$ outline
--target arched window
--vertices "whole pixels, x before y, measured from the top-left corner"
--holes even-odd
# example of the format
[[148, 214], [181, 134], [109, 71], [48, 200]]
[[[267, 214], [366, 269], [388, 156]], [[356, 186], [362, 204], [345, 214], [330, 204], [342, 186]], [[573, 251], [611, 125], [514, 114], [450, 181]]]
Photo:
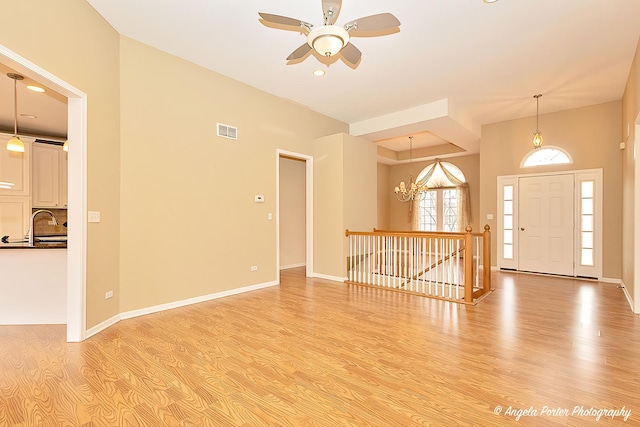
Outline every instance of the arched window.
[[539, 166], [548, 165], [569, 164], [573, 163], [571, 157], [567, 151], [559, 147], [553, 146], [548, 146], [538, 149], [533, 149], [522, 159], [520, 167], [522, 168]]
[[417, 181], [426, 181], [428, 189], [420, 199], [418, 209], [416, 221], [414, 227], [421, 231], [443, 231], [454, 232], [461, 231], [469, 220], [464, 212], [468, 212], [468, 190], [464, 174], [458, 167], [448, 162], [437, 161], [425, 167], [418, 175]]

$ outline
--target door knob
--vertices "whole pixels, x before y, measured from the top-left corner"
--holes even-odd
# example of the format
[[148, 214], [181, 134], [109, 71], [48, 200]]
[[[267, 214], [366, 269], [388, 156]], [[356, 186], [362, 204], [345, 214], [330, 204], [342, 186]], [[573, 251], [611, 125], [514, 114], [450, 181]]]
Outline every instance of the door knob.
[[525, 231], [525, 228], [521, 227], [520, 229], [521, 231]]

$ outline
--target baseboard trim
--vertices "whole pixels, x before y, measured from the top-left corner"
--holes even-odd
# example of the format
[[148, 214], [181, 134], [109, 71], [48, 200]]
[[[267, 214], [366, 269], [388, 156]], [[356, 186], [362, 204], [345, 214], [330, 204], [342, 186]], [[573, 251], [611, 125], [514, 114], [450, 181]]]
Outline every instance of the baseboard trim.
[[100, 332], [117, 323], [121, 320], [120, 313], [114, 316], [87, 330], [85, 334], [85, 339], [86, 339]]
[[269, 282], [220, 292], [191, 298], [140, 309], [124, 312], [120, 314], [121, 319], [127, 319], [181, 307], [211, 300], [239, 294], [278, 285], [277, 281]]
[[124, 312], [114, 316], [87, 330], [85, 338], [88, 338], [104, 330], [122, 320], [128, 319], [145, 315], [182, 307], [194, 304], [244, 293], [278, 285], [277, 281], [268, 282], [244, 287], [191, 298], [135, 310]]
[[620, 286], [622, 287], [623, 291], [632, 311], [633, 312], [637, 314], [634, 309], [634, 303], [633, 299], [630, 295], [627, 289], [627, 287], [622, 280], [619, 280]]
[[608, 278], [604, 277], [599, 280], [600, 281], [606, 283], [618, 284], [622, 284], [622, 280], [620, 279], [612, 278]]
[[313, 273], [312, 277], [331, 281], [339, 282], [343, 282], [347, 280], [347, 277], [342, 277], [327, 275], [319, 273]]
[[280, 267], [280, 270], [284, 270], [291, 269], [295, 268], [302, 267], [306, 266], [306, 263], [303, 262], [303, 263], [292, 264], [283, 266]]

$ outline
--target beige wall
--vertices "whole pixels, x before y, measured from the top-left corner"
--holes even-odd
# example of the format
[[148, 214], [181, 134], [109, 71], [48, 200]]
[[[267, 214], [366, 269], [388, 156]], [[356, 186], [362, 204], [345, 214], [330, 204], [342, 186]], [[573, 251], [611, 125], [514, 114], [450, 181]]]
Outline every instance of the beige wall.
[[[276, 280], [276, 245], [275, 222], [267, 219], [268, 212], [275, 213], [276, 171], [276, 148], [311, 155], [314, 138], [347, 131], [347, 125], [122, 36], [120, 49], [122, 146], [121, 155], [121, 311], [128, 311]], [[238, 127], [238, 141], [216, 137], [216, 122]], [[255, 194], [265, 195], [265, 203], [254, 204]], [[258, 272], [249, 271], [252, 265], [258, 265]]]
[[313, 183], [314, 229], [314, 272], [329, 276], [342, 277], [342, 254], [338, 249], [332, 252], [319, 250], [324, 247], [341, 248], [344, 240], [344, 220], [343, 216], [344, 208], [343, 166], [344, 162], [343, 153], [343, 135], [338, 134], [318, 139], [314, 142], [314, 179]]
[[622, 218], [622, 278], [627, 290], [634, 301], [636, 307], [639, 307], [637, 295], [636, 288], [640, 287], [640, 283], [636, 283], [634, 276], [636, 272], [635, 261], [637, 255], [636, 251], [640, 250], [639, 243], [635, 236], [635, 225], [638, 215], [635, 208], [637, 191], [635, 182], [636, 168], [635, 154], [636, 150], [636, 125], [640, 125], [640, 44], [639, 42], [625, 90], [622, 103], [622, 138], [626, 144], [626, 148], [622, 154], [623, 211]]
[[[398, 201], [393, 193], [393, 189], [397, 186], [400, 181], [407, 181], [410, 171], [416, 176], [426, 167], [435, 161], [430, 159], [429, 161], [415, 162], [411, 165], [407, 164], [392, 165], [390, 169], [386, 191], [389, 196], [389, 225], [392, 230], [409, 230], [412, 228], [408, 213], [409, 204]], [[473, 155], [447, 158], [442, 160], [453, 164], [459, 168], [463, 173], [469, 185], [471, 212], [471, 225], [474, 231], [480, 232], [479, 207], [480, 175], [479, 174], [479, 155]], [[483, 227], [486, 222], [482, 222]]]
[[[44, 0], [0, 0], [0, 9], [5, 17], [10, 17], [10, 23], [0, 26], [0, 44], [87, 94], [87, 141], [88, 209], [101, 211], [101, 224], [89, 224], [87, 247], [87, 327], [91, 327], [118, 313], [119, 273], [119, 155], [119, 35], [83, 0], [56, 1]], [[108, 300], [103, 299], [106, 290], [113, 290], [116, 297]]]
[[394, 188], [390, 185], [389, 176], [391, 167], [389, 165], [378, 163], [377, 168], [377, 223], [376, 228], [383, 230], [386, 230], [390, 229], [390, 209], [392, 200], [389, 188]]
[[[348, 240], [345, 236], [345, 229], [356, 231], [370, 231], [376, 226], [377, 216], [377, 166], [376, 161], [377, 153], [375, 144], [363, 139], [345, 134], [338, 134], [316, 140], [314, 144], [314, 271], [319, 274], [336, 278], [347, 277]], [[321, 248], [332, 248], [332, 250], [318, 250]]]
[[306, 192], [306, 161], [284, 157], [280, 157], [279, 164], [279, 210], [280, 232], [280, 267], [283, 268], [305, 264], [306, 256], [305, 234], [306, 230], [306, 202], [305, 198]]
[[[603, 172], [604, 207], [603, 214], [603, 274], [605, 278], [621, 278], [622, 216], [622, 186], [620, 141], [621, 101], [616, 101], [598, 105], [541, 115], [539, 121], [545, 144], [558, 146], [568, 151], [575, 162], [570, 165], [550, 166], [522, 169], [519, 166], [522, 159], [532, 148], [531, 138], [536, 125], [535, 116], [483, 126], [480, 153], [480, 218], [486, 218], [486, 214], [493, 214], [496, 219], [497, 207], [497, 176], [507, 175], [602, 168]], [[492, 265], [496, 266], [496, 233], [492, 233]], [[495, 230], [497, 220], [485, 221]]]
[[344, 205], [344, 221], [342, 233], [343, 239], [343, 277], [347, 277], [347, 259], [349, 252], [348, 240], [344, 235], [345, 229], [356, 231], [372, 231], [377, 223], [377, 146], [368, 140], [344, 134], [344, 162], [343, 167]]

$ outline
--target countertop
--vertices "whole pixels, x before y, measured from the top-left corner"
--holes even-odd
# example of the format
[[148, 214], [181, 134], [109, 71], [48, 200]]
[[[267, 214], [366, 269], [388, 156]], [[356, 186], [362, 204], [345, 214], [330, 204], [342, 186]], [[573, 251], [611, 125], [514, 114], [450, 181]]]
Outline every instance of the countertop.
[[42, 236], [36, 236], [34, 245], [30, 246], [27, 242], [12, 242], [8, 243], [0, 242], [0, 249], [67, 249], [67, 235], [44, 235]]
[[33, 246], [29, 246], [29, 244], [25, 242], [26, 243], [0, 243], [0, 249], [67, 249], [67, 242], [54, 242], [48, 243], [36, 242]]

